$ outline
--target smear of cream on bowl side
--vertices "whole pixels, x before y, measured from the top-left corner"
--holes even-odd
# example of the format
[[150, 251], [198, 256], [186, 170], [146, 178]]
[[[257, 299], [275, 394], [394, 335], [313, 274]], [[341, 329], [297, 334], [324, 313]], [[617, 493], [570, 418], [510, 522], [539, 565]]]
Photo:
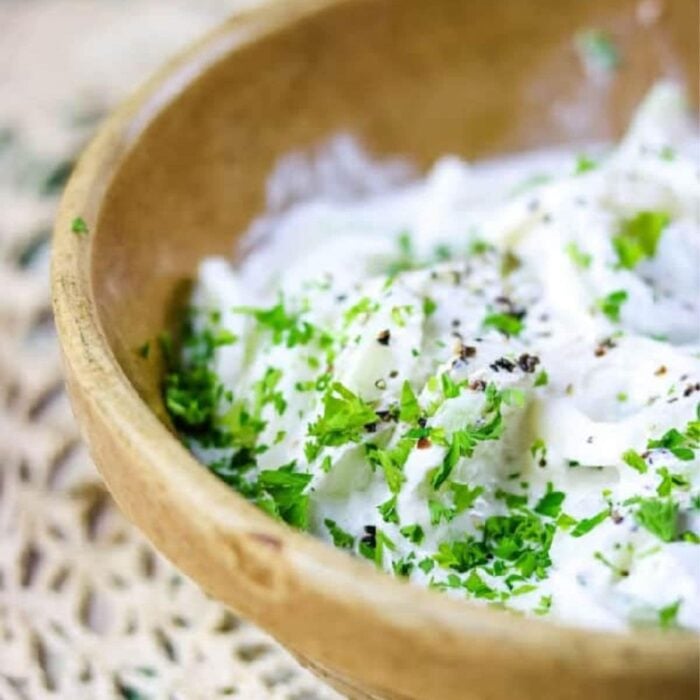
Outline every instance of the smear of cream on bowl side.
[[407, 181], [408, 170], [399, 161], [373, 165], [348, 141], [340, 138], [322, 158], [288, 157], [270, 182], [270, 212], [254, 225], [250, 252], [238, 266], [219, 258], [203, 261], [179, 352], [164, 385], [167, 407], [187, 444], [207, 467], [270, 514], [368, 560], [393, 575], [473, 601], [583, 626], [618, 629], [639, 625], [700, 628], [700, 147], [678, 87], [660, 83], [646, 99], [619, 146], [596, 154], [532, 153], [474, 166], [451, 156], [439, 160], [425, 179]]

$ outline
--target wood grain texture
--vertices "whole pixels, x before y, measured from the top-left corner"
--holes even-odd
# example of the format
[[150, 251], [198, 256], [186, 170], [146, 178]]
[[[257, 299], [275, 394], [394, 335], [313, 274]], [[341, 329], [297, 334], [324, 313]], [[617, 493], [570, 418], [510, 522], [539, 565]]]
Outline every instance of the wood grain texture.
[[[144, 360], [134, 350], [171, 323], [203, 255], [230, 252], [233, 240], [263, 208], [265, 179], [277, 159], [288, 151], [313, 146], [340, 130], [356, 135], [375, 154], [405, 154], [425, 168], [444, 152], [476, 157], [541, 146], [618, 137], [635, 106], [656, 78], [667, 74], [685, 81], [697, 106], [698, 7], [694, 0], [673, 0], [650, 26], [639, 24], [637, 2], [601, 0], [582, 2], [493, 0], [306, 0], [276, 3], [227, 24], [170, 65], [111, 117], [84, 155], [66, 193], [56, 226], [53, 271], [54, 302], [69, 389], [92, 454], [117, 502], [163, 553], [211, 594], [268, 630], [351, 697], [405, 700], [517, 698], [696, 698], [698, 694], [698, 638], [649, 632], [617, 635], [561, 627], [475, 607], [388, 578], [364, 564], [269, 519], [199, 466], [169, 431], [160, 397], [161, 361], [156, 355]], [[614, 36], [624, 59], [620, 70], [604, 81], [590, 81], [572, 49], [574, 32], [587, 27], [603, 28]], [[91, 234], [80, 238], [69, 231], [73, 216], [85, 217]]]

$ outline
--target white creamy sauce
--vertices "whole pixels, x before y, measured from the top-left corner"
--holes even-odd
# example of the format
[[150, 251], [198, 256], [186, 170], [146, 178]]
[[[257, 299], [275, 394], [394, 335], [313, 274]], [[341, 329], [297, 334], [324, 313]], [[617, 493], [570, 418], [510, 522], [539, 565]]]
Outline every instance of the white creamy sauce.
[[[677, 88], [661, 83], [646, 100], [620, 145], [589, 160], [573, 154], [531, 154], [474, 166], [453, 157], [442, 158], [424, 180], [356, 200], [323, 197], [296, 204], [266, 222], [267, 234], [238, 267], [221, 258], [204, 261], [193, 299], [194, 333], [184, 351], [185, 373], [198, 363], [214, 371], [215, 409], [209, 416], [187, 414], [186, 377], [170, 376], [168, 402], [191, 447], [204, 463], [267, 509], [418, 584], [444, 589], [451, 595], [584, 626], [623, 630], [630, 625], [700, 628], [700, 212], [700, 148]], [[292, 473], [311, 475], [291, 485], [286, 480]]]

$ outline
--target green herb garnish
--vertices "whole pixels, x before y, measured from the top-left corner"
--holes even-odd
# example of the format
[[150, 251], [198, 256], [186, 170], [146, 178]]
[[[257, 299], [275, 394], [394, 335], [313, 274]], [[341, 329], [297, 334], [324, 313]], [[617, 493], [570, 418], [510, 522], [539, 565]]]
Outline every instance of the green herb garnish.
[[378, 506], [377, 508], [385, 522], [390, 523], [399, 524], [399, 519], [397, 509], [397, 498], [394, 494], [390, 499]]
[[402, 386], [399, 407], [400, 407], [399, 416], [400, 420], [408, 423], [412, 423], [420, 417], [421, 411], [417, 398], [409, 382], [405, 380]]
[[670, 542], [676, 539], [679, 507], [677, 503], [671, 498], [644, 498], [637, 501], [638, 507], [635, 513], [635, 518], [639, 524], [664, 542]]
[[536, 376], [534, 381], [533, 386], [536, 387], [546, 386], [549, 382], [549, 378], [548, 374], [545, 370], [541, 370]]
[[628, 293], [624, 290], [616, 290], [606, 296], [598, 301], [598, 307], [613, 323], [620, 323], [620, 313], [622, 305], [628, 300]]
[[430, 317], [437, 309], [437, 304], [432, 298], [428, 297], [424, 297], [422, 307], [423, 312], [426, 317]]
[[258, 505], [269, 513], [300, 529], [308, 528], [309, 506], [309, 496], [303, 493], [312, 478], [312, 474], [297, 473], [293, 471], [295, 465], [293, 463], [275, 470], [265, 470], [259, 473], [256, 485], [258, 491], [255, 501]]
[[542, 616], [547, 614], [550, 612], [552, 605], [552, 595], [544, 595], [540, 597], [538, 605], [533, 611], [535, 615]]
[[548, 517], [555, 518], [559, 515], [561, 508], [566, 496], [564, 492], [554, 490], [551, 482], [547, 484], [547, 491], [539, 501], [535, 507], [535, 512], [544, 515]]
[[355, 538], [347, 532], [338, 526], [336, 522], [330, 519], [325, 519], [324, 523], [330, 534], [336, 547], [348, 549], [354, 548]]
[[585, 154], [579, 154], [577, 158], [575, 169], [575, 174], [578, 175], [597, 169], [598, 165], [598, 162], [592, 159]]
[[494, 385], [488, 385], [486, 392], [486, 400], [482, 413], [483, 419], [481, 423], [470, 425], [463, 429], [455, 431], [450, 438], [448, 450], [443, 459], [442, 465], [431, 472], [431, 485], [437, 490], [448, 479], [459, 460], [464, 457], [471, 458], [475, 448], [481, 442], [500, 439], [503, 431], [503, 424], [501, 412], [501, 395]]
[[518, 336], [522, 331], [524, 326], [522, 321], [516, 314], [502, 313], [490, 313], [484, 319], [481, 325], [485, 328], [493, 328], [508, 336]]
[[590, 267], [592, 260], [592, 255], [581, 250], [575, 242], [571, 241], [565, 246], [565, 251], [574, 265], [582, 269], [587, 269]]
[[417, 524], [413, 524], [401, 528], [400, 533], [407, 539], [411, 542], [415, 544], [421, 544], [424, 538], [424, 532], [422, 527]]
[[459, 514], [472, 507], [477, 498], [484, 492], [484, 487], [480, 486], [470, 487], [466, 484], [454, 482], [450, 484], [450, 489], [453, 494], [455, 514]]
[[645, 210], [640, 212], [633, 217], [622, 221], [619, 233], [612, 240], [613, 247], [618, 257], [618, 267], [625, 269], [634, 269], [643, 259], [654, 257], [661, 236], [664, 230], [670, 222], [670, 215], [662, 211]]
[[[287, 310], [281, 297], [279, 302], [274, 306], [267, 309], [248, 307], [234, 307], [233, 312], [247, 314], [255, 318], [259, 325], [271, 331], [273, 344], [277, 345], [284, 343], [288, 348], [309, 343], [314, 336], [317, 329], [310, 323], [301, 319], [301, 315]], [[328, 337], [322, 334], [321, 341], [329, 342]]]
[[622, 458], [626, 464], [642, 474], [646, 473], [648, 469], [646, 462], [636, 451], [630, 449], [623, 453]]
[[678, 614], [682, 600], [678, 600], [673, 603], [662, 608], [658, 612], [659, 625], [663, 630], [678, 626], [677, 619]]
[[78, 235], [88, 235], [89, 231], [88, 227], [85, 221], [82, 217], [77, 217], [72, 220], [71, 226], [71, 231]]
[[359, 442], [367, 425], [375, 422], [377, 418], [374, 409], [351, 391], [338, 382], [334, 382], [327, 391], [323, 399], [323, 413], [317, 420], [308, 426], [308, 435], [315, 440], [306, 444], [307, 458], [313, 459], [323, 447], [344, 445], [349, 442]]
[[610, 514], [610, 509], [606, 508], [590, 518], [586, 518], [579, 520], [575, 527], [570, 533], [572, 537], [580, 537], [588, 533], [607, 519]]
[[671, 473], [666, 467], [662, 467], [657, 470], [657, 472], [662, 479], [657, 489], [657, 494], [660, 496], [669, 496], [674, 489], [687, 490], [690, 488], [690, 482], [684, 475], [676, 473]]

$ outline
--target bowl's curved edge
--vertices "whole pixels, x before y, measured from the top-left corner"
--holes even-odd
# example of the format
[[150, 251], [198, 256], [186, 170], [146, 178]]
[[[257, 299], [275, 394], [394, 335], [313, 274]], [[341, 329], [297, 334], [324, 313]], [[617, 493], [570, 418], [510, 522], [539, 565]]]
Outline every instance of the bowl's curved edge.
[[[108, 119], [81, 158], [63, 197], [53, 238], [52, 289], [55, 319], [62, 347], [66, 379], [73, 406], [95, 460], [120, 507], [167, 556], [210, 593], [259, 624], [303, 656], [355, 686], [359, 683], [387, 697], [432, 697], [430, 688], [441, 687], [442, 697], [497, 697], [518, 683], [525, 697], [540, 695], [542, 688], [536, 681], [555, 677], [569, 684], [570, 697], [581, 697], [608, 684], [610, 691], [595, 697], [621, 697], [620, 689], [635, 690], [635, 697], [652, 697], [663, 689], [666, 696], [691, 697], [698, 687], [698, 638], [687, 635], [665, 636], [653, 632], [614, 635], [555, 626], [541, 621], [523, 620], [495, 611], [478, 608], [393, 580], [306, 535], [299, 534], [270, 519], [203, 470], [141, 400], [118, 365], [102, 332], [91, 289], [91, 238], [99, 233], [99, 209], [115, 168], [154, 114], [222, 55], [255, 38], [291, 25], [306, 15], [349, 0], [306, 0], [295, 3], [275, 3], [225, 24], [168, 65]], [[85, 218], [91, 233], [82, 237], [71, 232], [71, 223], [76, 216]]]

